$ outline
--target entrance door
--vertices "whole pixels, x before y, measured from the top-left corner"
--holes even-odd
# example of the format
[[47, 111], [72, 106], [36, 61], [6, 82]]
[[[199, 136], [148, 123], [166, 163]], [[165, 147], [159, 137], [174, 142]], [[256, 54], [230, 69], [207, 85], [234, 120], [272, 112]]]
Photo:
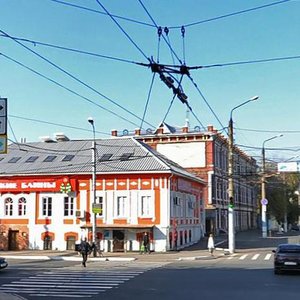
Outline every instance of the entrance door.
[[124, 235], [125, 237], [124, 231], [118, 230], [113, 230], [113, 252], [123, 252], [124, 250]]
[[8, 250], [18, 250], [17, 236], [19, 231], [15, 230], [9, 230], [8, 235]]

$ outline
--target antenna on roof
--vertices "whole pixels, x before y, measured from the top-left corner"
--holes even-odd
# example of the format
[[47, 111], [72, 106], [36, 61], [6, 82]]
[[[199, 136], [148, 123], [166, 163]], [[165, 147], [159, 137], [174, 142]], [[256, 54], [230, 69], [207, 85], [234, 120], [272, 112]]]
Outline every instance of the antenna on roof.
[[189, 116], [190, 111], [188, 107], [186, 111], [186, 112], [185, 127], [189, 128], [190, 127]]

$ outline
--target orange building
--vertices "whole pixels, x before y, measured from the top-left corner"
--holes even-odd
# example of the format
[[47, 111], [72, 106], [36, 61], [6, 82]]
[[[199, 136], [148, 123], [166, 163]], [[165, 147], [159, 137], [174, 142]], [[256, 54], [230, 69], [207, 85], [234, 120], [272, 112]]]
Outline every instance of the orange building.
[[8, 154], [0, 154], [0, 167], [2, 171], [0, 177], [0, 206], [0, 249], [8, 250], [23, 249], [75, 249], [75, 244], [86, 236], [91, 242], [94, 216], [96, 212], [96, 240], [102, 251], [139, 251], [143, 232], [149, 232], [152, 251], [166, 251], [175, 247], [182, 248], [197, 242], [203, 236], [204, 220], [204, 207], [203, 190], [205, 185], [203, 181], [143, 143], [130, 138], [96, 140], [96, 187], [95, 198], [93, 193], [92, 170], [93, 172], [92, 149], [93, 140], [70, 141], [66, 138], [54, 140], [49, 139], [43, 142], [9, 145]]

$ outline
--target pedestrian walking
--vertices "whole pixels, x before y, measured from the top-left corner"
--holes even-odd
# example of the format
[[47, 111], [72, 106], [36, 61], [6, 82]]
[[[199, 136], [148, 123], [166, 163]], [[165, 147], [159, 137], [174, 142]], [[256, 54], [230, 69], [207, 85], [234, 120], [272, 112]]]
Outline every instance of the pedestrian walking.
[[208, 242], [207, 247], [211, 255], [213, 256], [214, 248], [215, 248], [213, 235], [211, 234], [210, 233], [208, 240]]
[[89, 252], [90, 254], [91, 248], [91, 247], [89, 243], [88, 243], [86, 238], [84, 238], [84, 239], [81, 243], [80, 248], [82, 256], [82, 264], [85, 268], [86, 266], [87, 259]]
[[145, 232], [143, 238], [144, 253], [146, 253], [150, 254], [150, 241], [149, 236], [147, 232]]

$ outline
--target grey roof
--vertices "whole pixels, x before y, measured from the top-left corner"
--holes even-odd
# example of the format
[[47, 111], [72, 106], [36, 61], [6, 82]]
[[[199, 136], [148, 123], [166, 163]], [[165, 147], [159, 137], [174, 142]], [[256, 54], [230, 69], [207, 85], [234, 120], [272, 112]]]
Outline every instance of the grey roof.
[[[9, 176], [35, 175], [66, 174], [90, 174], [92, 171], [92, 154], [93, 140], [73, 140], [69, 141], [49, 142], [22, 143], [18, 144], [14, 143], [8, 146], [8, 154], [0, 154], [0, 177]], [[183, 168], [152, 149], [147, 145], [131, 137], [123, 138], [96, 139], [96, 170], [97, 174], [106, 173], [139, 173], [160, 172], [175, 173], [201, 181], [201, 180], [188, 172]]]

